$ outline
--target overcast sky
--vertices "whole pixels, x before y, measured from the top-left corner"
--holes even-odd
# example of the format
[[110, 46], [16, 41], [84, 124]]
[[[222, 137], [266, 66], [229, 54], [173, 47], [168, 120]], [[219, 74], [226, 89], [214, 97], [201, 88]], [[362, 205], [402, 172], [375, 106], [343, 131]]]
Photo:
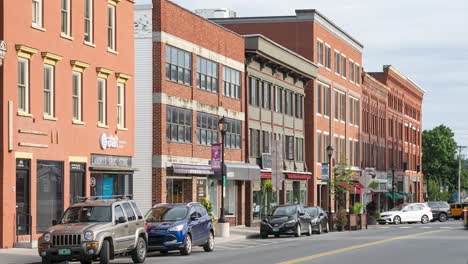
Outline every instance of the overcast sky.
[[[427, 92], [424, 98], [423, 121], [423, 129], [429, 129], [442, 123], [453, 129], [459, 144], [468, 145], [468, 8], [468, 1], [464, 0], [443, 1], [439, 0], [345, 0], [254, 0], [174, 0], [187, 9], [212, 8], [224, 7], [236, 11], [238, 16], [295, 15], [294, 9], [317, 9], [364, 45], [363, 62], [366, 71], [382, 71], [382, 65], [390, 64], [419, 84]], [[136, 4], [151, 3], [151, 0], [136, 0]]]

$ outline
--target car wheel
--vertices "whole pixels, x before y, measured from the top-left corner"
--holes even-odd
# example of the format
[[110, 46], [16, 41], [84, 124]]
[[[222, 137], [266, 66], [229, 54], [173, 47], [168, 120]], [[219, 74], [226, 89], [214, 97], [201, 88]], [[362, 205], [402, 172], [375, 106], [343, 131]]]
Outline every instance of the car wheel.
[[447, 221], [447, 215], [445, 213], [441, 213], [439, 216], [438, 220], [441, 222], [443, 222]]
[[263, 239], [267, 239], [268, 237], [268, 235], [263, 233], [261, 233], [261, 238]]
[[214, 237], [212, 232], [210, 230], [208, 240], [206, 244], [203, 247], [205, 252], [212, 252], [214, 249]]
[[318, 229], [317, 234], [322, 234], [322, 225], [320, 222], [318, 225]]
[[102, 246], [99, 256], [99, 263], [102, 264], [109, 264], [110, 254], [110, 245], [108, 240], [104, 240]]
[[329, 230], [329, 224], [327, 221], [326, 226], [325, 233], [329, 233], [330, 228]]
[[302, 233], [300, 224], [297, 224], [296, 226], [295, 235], [294, 233], [295, 237], [300, 237]]
[[311, 236], [312, 234], [312, 226], [313, 225], [309, 224], [307, 234], [306, 232], [306, 236]]
[[423, 224], [427, 224], [429, 221], [429, 219], [427, 215], [423, 215], [421, 219], [421, 223]]
[[138, 239], [137, 243], [136, 248], [132, 251], [131, 256], [134, 263], [144, 263], [144, 262], [146, 258], [147, 249], [147, 245], [145, 240], [144, 238], [140, 236]]
[[399, 216], [395, 216], [393, 222], [396, 226], [397, 225], [401, 224], [401, 218]]
[[180, 251], [181, 254], [184, 255], [190, 255], [192, 250], [192, 242], [191, 238], [189, 234], [187, 234], [185, 238], [183, 247]]

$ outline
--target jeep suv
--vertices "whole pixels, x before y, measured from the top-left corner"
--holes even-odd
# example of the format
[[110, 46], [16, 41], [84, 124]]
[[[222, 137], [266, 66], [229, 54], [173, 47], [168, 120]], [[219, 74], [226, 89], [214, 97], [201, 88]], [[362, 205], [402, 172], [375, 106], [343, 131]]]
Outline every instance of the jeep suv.
[[137, 202], [123, 196], [110, 199], [102, 199], [98, 197], [84, 198], [82, 202], [73, 205], [68, 208], [58, 222], [53, 221], [53, 226], [46, 230], [38, 240], [38, 252], [42, 259], [42, 263], [51, 263], [67, 261], [79, 261], [83, 264], [87, 264], [96, 261], [104, 264], [119, 256], [131, 255], [133, 263], [143, 263], [146, 257], [147, 247], [147, 237], [145, 229], [145, 221]]

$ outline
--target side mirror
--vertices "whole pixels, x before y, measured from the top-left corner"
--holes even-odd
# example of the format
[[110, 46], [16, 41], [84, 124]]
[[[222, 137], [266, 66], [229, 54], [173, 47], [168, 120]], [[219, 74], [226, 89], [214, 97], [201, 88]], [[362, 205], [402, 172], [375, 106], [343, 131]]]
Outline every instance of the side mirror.
[[192, 214], [190, 219], [192, 220], [190, 221], [195, 221], [199, 220], [199, 216], [195, 213], [196, 214]]
[[306, 214], [303, 212], [299, 212], [299, 216], [304, 216]]
[[319, 217], [323, 217], [324, 215], [324, 213], [320, 213], [319, 216]]
[[408, 210], [407, 209], [403, 209], [402, 212], [407, 212]]
[[140, 220], [143, 219], [143, 216], [138, 216], [139, 221]]
[[52, 220], [52, 224], [53, 226], [57, 225], [57, 220]]
[[125, 223], [127, 221], [125, 217], [124, 216], [120, 216], [122, 217], [119, 217], [117, 222], [118, 224]]

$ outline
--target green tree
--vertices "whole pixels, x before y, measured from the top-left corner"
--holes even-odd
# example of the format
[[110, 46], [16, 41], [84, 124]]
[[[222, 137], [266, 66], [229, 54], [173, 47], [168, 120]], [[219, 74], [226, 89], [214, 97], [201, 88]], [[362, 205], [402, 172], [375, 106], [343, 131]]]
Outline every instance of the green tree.
[[439, 198], [440, 191], [435, 192], [436, 184], [449, 185], [449, 191], [452, 192], [456, 190], [458, 185], [457, 171], [458, 163], [456, 158], [457, 144], [454, 138], [454, 133], [450, 128], [443, 125], [440, 125], [432, 129], [423, 131], [422, 139], [423, 157], [422, 172], [424, 173], [426, 180], [430, 179], [429, 191], [429, 199], [432, 200]]

